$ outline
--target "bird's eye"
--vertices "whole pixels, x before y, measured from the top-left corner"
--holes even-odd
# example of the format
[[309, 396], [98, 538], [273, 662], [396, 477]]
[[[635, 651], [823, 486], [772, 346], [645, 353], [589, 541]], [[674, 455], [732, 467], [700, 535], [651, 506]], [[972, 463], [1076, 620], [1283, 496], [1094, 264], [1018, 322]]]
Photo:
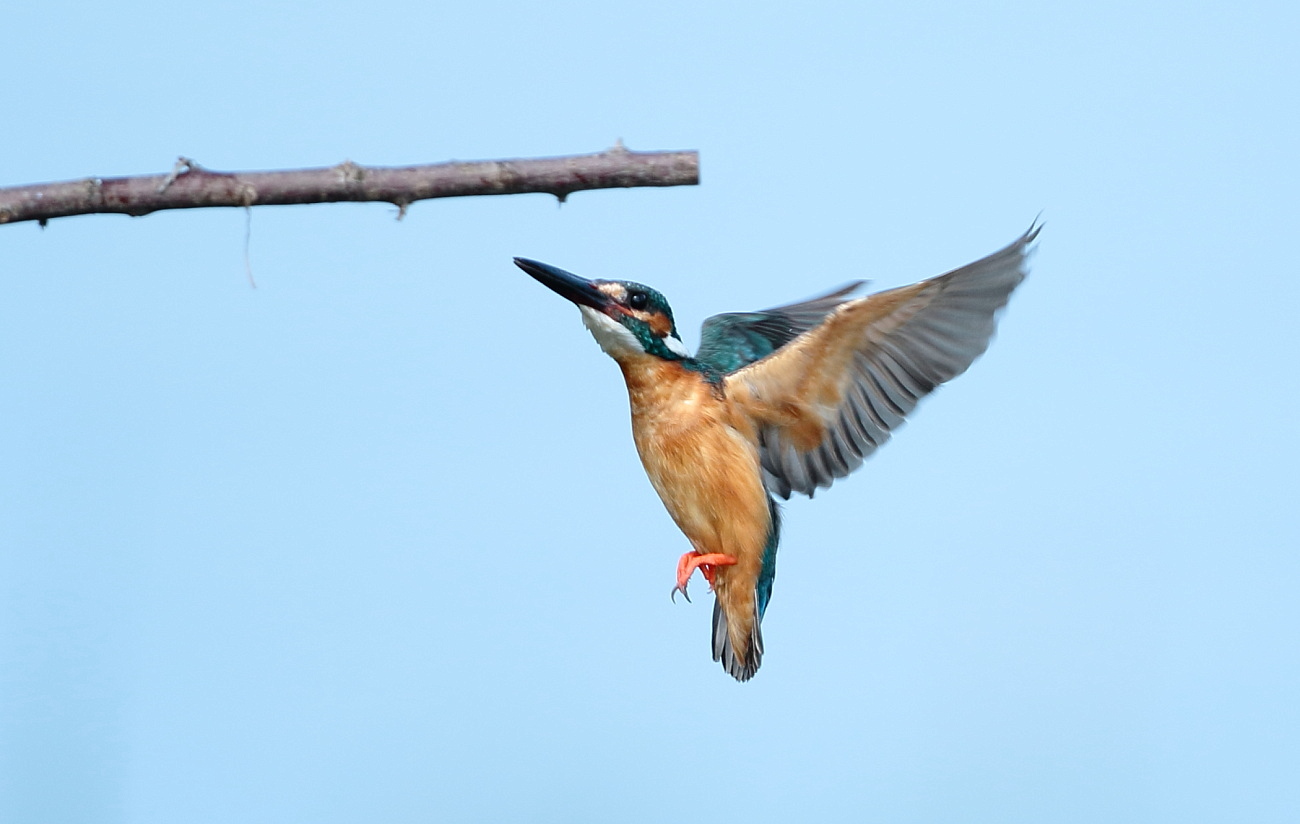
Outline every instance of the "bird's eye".
[[648, 296], [645, 292], [639, 291], [633, 291], [628, 294], [627, 301], [629, 306], [634, 309], [639, 310], [645, 309], [648, 304]]

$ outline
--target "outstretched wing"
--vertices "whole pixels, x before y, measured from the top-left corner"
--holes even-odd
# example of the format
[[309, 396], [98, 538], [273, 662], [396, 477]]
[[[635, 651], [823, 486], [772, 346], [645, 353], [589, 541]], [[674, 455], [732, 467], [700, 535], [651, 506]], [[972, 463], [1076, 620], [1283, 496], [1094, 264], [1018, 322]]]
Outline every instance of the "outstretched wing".
[[853, 471], [900, 426], [919, 400], [939, 385], [962, 373], [987, 347], [995, 328], [995, 316], [1024, 277], [1026, 251], [1041, 227], [1035, 226], [1011, 245], [972, 264], [926, 281], [833, 305], [820, 323], [724, 379], [724, 391], [758, 423], [761, 457], [767, 488], [787, 499], [793, 491], [810, 495]]
[[828, 314], [847, 300], [866, 281], [856, 281], [825, 295], [805, 301], [756, 312], [719, 314], [705, 319], [701, 331], [701, 341], [695, 359], [717, 374], [732, 372], [771, 354], [801, 334], [818, 325]]

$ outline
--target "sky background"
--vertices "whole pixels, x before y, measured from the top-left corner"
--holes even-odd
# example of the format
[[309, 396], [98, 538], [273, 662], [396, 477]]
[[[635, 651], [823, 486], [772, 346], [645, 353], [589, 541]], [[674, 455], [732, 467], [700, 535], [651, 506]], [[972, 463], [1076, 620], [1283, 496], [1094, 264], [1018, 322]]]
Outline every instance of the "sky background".
[[[1300, 14], [1293, 3], [882, 4], [612, 3], [45, 3], [3, 5], [0, 185], [166, 171], [180, 154], [218, 170], [550, 156], [608, 148], [700, 150], [701, 186], [577, 193], [562, 207], [542, 194], [418, 202], [400, 223], [388, 204], [257, 208], [251, 217], [252, 289], [244, 273], [245, 213], [235, 209], [86, 217], [0, 227], [0, 814], [5, 822], [793, 822], [1293, 822], [1300, 818], [1300, 530], [1297, 526], [1300, 168]], [[642, 280], [668, 295], [689, 346], [706, 315], [795, 301], [858, 277], [892, 288], [967, 263], [1014, 240], [1041, 211], [1045, 225], [1031, 276], [1013, 298], [987, 356], [936, 395], [850, 480], [790, 504], [759, 676], [737, 685], [709, 658], [709, 597], [670, 604], [676, 558], [688, 548], [645, 479], [630, 438], [625, 388], [571, 307], [510, 265], [521, 254], [588, 276]]]

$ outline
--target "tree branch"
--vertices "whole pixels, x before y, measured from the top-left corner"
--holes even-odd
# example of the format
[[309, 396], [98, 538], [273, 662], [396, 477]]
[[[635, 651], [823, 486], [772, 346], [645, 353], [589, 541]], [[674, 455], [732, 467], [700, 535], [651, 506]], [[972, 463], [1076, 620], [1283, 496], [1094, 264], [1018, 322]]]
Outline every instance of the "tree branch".
[[411, 202], [424, 199], [476, 195], [548, 193], [563, 201], [573, 191], [604, 188], [691, 185], [699, 183], [697, 152], [631, 152], [618, 143], [613, 149], [594, 154], [547, 158], [445, 163], [402, 167], [366, 167], [347, 161], [329, 168], [230, 173], [209, 171], [188, 158], [180, 158], [170, 174], [80, 180], [0, 188], [0, 224], [37, 220], [43, 225], [50, 219], [82, 214], [117, 213], [140, 216], [160, 210], [211, 207], [235, 207], [356, 201], [383, 201], [399, 206], [399, 219]]

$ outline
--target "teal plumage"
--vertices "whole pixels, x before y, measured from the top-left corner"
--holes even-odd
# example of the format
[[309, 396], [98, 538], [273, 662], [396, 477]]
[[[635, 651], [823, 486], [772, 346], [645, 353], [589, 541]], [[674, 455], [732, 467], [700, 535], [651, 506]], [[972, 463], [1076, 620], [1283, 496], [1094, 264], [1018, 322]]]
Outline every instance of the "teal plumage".
[[816, 326], [832, 311], [866, 282], [857, 281], [821, 297], [756, 312], [718, 314], [705, 320], [701, 329], [701, 342], [694, 359], [712, 371], [723, 376], [771, 354], [799, 335]]

